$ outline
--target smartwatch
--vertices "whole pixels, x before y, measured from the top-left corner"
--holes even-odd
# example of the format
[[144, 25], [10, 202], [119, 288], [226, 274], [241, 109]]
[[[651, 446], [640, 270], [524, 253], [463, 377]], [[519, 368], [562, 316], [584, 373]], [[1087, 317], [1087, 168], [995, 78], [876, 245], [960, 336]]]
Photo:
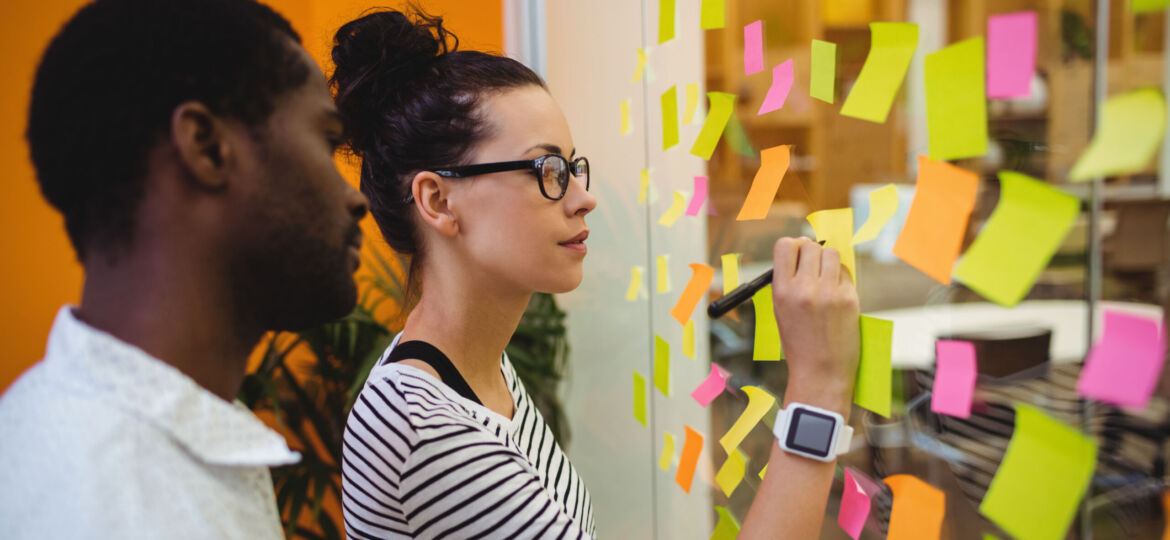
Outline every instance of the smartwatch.
[[773, 430], [781, 448], [788, 452], [823, 462], [830, 462], [849, 451], [853, 434], [853, 428], [845, 423], [843, 417], [836, 412], [805, 404], [793, 402], [787, 408], [779, 410]]

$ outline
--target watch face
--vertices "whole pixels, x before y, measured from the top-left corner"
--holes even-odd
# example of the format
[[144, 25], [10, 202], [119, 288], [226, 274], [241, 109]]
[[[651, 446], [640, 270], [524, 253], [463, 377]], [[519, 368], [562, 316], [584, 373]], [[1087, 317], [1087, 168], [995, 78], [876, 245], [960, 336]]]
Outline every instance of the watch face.
[[789, 426], [786, 443], [788, 447], [822, 457], [828, 457], [833, 440], [833, 436], [836, 420], [831, 416], [800, 408], [793, 410], [789, 422]]

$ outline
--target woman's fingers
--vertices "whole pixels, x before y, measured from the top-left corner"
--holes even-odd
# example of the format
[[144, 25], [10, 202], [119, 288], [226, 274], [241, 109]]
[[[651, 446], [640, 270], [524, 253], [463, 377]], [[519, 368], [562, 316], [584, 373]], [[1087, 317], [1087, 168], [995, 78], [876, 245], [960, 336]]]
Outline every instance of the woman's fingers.
[[796, 275], [798, 280], [810, 283], [818, 279], [821, 273], [821, 260], [823, 248], [818, 244], [810, 241], [803, 244], [800, 248], [799, 253], [800, 259], [797, 266]]
[[799, 238], [783, 237], [778, 239], [774, 246], [774, 257], [773, 282], [783, 282], [789, 280], [795, 275], [799, 258], [799, 251], [802, 245], [812, 241], [807, 238]]
[[840, 275], [842, 271], [842, 267], [840, 259], [840, 253], [834, 248], [825, 248], [821, 256], [821, 266], [820, 271], [822, 280], [834, 286], [838, 284]]

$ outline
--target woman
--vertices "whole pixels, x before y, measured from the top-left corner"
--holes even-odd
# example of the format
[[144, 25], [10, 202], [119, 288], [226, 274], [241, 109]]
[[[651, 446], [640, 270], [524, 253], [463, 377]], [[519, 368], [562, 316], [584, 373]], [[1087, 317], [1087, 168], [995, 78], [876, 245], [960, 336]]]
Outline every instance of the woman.
[[[569, 292], [580, 283], [588, 233], [585, 217], [598, 203], [590, 194], [588, 161], [578, 156], [563, 114], [536, 73], [510, 59], [472, 51], [456, 51], [439, 18], [381, 10], [344, 25], [335, 35], [333, 86], [350, 135], [349, 146], [362, 160], [361, 189], [384, 236], [395, 251], [413, 255], [410, 273], [411, 291], [422, 290], [403, 330], [373, 370], [348, 419], [343, 458], [343, 502], [347, 534], [353, 538], [480, 536], [499, 538], [592, 537], [595, 529], [588, 490], [555, 441], [503, 352], [534, 292]], [[790, 382], [785, 397], [848, 415], [857, 356], [857, 296], [835, 253], [805, 239], [780, 239], [775, 246], [775, 308], [789, 360]], [[834, 467], [773, 448], [768, 472], [741, 532], [742, 537], [783, 535], [794, 538], [817, 537]]]

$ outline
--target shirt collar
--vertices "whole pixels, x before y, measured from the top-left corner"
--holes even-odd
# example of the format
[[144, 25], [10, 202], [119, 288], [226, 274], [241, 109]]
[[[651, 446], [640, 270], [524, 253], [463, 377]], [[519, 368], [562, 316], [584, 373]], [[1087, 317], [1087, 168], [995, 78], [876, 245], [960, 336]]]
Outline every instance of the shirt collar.
[[232, 466], [275, 466], [296, 463], [300, 458], [299, 453], [290, 450], [282, 436], [265, 425], [240, 402], [229, 403], [202, 387], [174, 367], [115, 337], [92, 327], [77, 319], [70, 305], [59, 310], [50, 333], [44, 364], [55, 376], [68, 383], [71, 389], [110, 402], [165, 432], [198, 458], [209, 464]]

